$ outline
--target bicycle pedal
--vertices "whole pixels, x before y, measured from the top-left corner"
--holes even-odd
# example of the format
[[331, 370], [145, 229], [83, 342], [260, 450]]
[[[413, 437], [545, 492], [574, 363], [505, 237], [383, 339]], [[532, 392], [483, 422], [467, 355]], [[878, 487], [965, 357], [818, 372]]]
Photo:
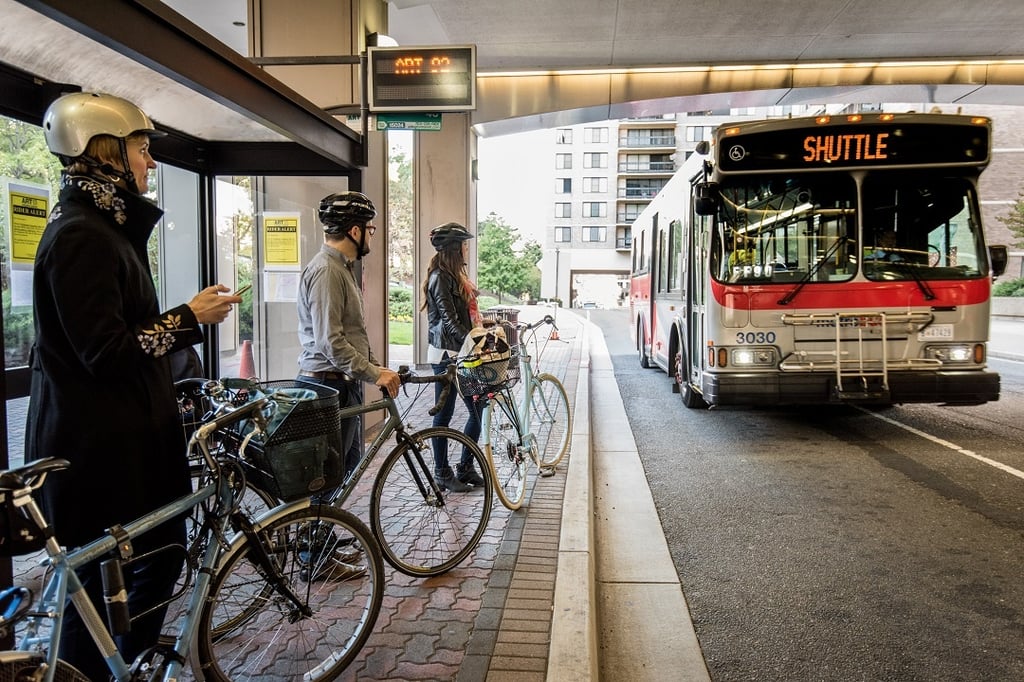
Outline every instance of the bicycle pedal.
[[539, 472], [540, 477], [550, 477], [556, 474], [556, 468], [552, 466], [553, 467], [540, 467]]

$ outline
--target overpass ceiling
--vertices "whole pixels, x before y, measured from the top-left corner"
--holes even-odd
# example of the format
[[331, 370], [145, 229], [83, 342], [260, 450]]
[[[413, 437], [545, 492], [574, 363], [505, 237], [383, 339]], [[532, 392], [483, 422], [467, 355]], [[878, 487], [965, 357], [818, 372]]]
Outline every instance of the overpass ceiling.
[[[747, 106], [835, 102], [904, 102], [1024, 104], [1024, 61], [1024, 24], [1024, 3], [1019, 0], [917, 0], [908, 3], [889, 0], [775, 0], [771, 3], [748, 0], [518, 0], [390, 0], [389, 33], [402, 44], [476, 44], [480, 106], [473, 119], [480, 134], [487, 135], [628, 116]], [[667, 66], [682, 67], [682, 75], [556, 76], [511, 76], [511, 72], [608, 71]], [[730, 65], [758, 67], [745, 71], [719, 72]], [[827, 72], [814, 69], [815, 65], [828, 65]], [[764, 64], [775, 68], [764, 74]]]
[[893, 0], [774, 0], [770, 2], [751, 0], [561, 0], [557, 2], [538, 0], [390, 0], [389, 32], [402, 44], [477, 44], [478, 67], [481, 71], [681, 65], [704, 65], [912, 59], [1018, 58], [1024, 55], [1024, 3], [1019, 0], [920, 0], [898, 2]]

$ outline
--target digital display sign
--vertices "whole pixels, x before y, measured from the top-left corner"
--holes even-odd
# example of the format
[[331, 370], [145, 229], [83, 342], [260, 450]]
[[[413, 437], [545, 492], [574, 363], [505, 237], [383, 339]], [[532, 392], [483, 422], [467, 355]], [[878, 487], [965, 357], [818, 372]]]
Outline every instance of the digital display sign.
[[725, 126], [718, 131], [718, 167], [721, 172], [909, 166], [936, 165], [983, 167], [989, 161], [991, 132], [988, 120], [965, 117], [944, 116], [942, 121], [928, 121], [926, 117], [918, 115], [911, 118], [884, 122], [815, 124], [806, 120], [800, 125], [795, 119], [779, 125]]
[[475, 46], [368, 47], [368, 107], [371, 112], [425, 112], [468, 111], [476, 108], [475, 91], [476, 68]]

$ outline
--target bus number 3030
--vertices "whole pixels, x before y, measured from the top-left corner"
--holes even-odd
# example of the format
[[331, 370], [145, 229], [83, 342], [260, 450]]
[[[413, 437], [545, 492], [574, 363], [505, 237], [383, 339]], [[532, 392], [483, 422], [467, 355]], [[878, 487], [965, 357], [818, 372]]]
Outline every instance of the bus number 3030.
[[740, 345], [749, 344], [774, 344], [776, 340], [776, 336], [775, 332], [771, 331], [766, 332], [762, 331], [756, 332], [738, 332], [736, 338], [736, 343]]

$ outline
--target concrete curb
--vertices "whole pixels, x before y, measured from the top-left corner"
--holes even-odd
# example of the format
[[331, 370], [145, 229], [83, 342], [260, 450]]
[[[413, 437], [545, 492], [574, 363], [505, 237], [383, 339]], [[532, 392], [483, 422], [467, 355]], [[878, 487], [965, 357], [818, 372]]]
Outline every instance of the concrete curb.
[[558, 554], [546, 679], [569, 682], [599, 679], [599, 660], [595, 587], [591, 460], [589, 321], [580, 321], [581, 357], [574, 406], [570, 456], [566, 479]]

